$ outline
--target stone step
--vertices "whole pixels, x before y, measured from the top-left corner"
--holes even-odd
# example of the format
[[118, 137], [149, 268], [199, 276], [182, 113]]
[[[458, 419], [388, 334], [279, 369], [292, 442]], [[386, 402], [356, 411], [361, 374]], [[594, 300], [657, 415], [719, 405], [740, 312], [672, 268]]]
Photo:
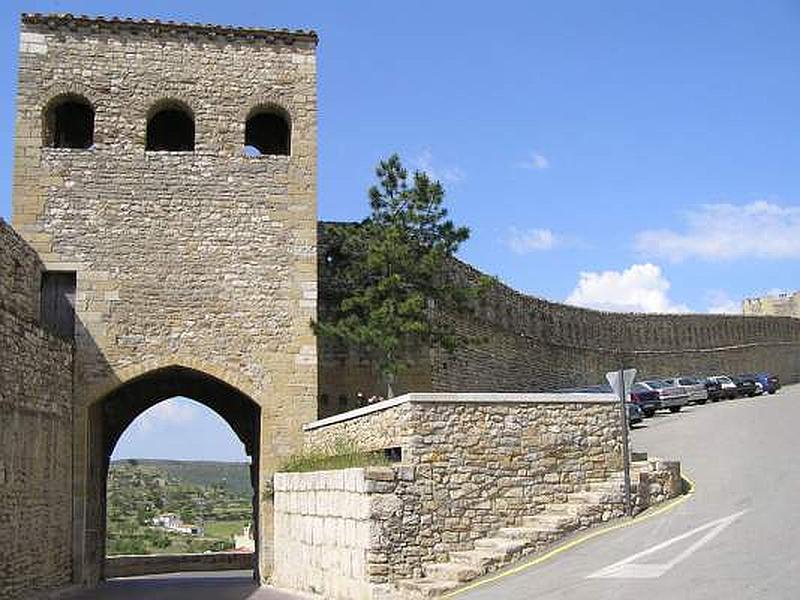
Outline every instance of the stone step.
[[[399, 582], [400, 588], [408, 593], [409, 598], [434, 598], [452, 591], [467, 582], [492, 571], [530, 552], [543, 550], [562, 539], [569, 532], [604, 521], [620, 512], [613, 505], [623, 502], [623, 477], [620, 472], [605, 480], [590, 480], [581, 485], [582, 490], [557, 496], [559, 501], [547, 505], [541, 513], [523, 517], [519, 526], [501, 528], [493, 536], [475, 540], [473, 549], [451, 552], [448, 562], [424, 565], [425, 578]], [[632, 472], [632, 483], [638, 481], [638, 475]]]
[[483, 538], [475, 541], [475, 549], [480, 550], [486, 550], [503, 554], [510, 556], [522, 550], [526, 545], [523, 540], [517, 540], [504, 537], [492, 537], [490, 538]]
[[574, 526], [578, 521], [578, 515], [560, 514], [553, 514], [546, 511], [537, 515], [522, 517], [522, 525], [525, 527], [530, 527], [543, 530], [554, 531], [564, 531]]
[[500, 536], [520, 541], [525, 544], [525, 551], [546, 545], [560, 538], [565, 534], [565, 530], [559, 529], [552, 529], [540, 527], [521, 527], [517, 528], [504, 528], [499, 533]]
[[450, 560], [455, 563], [469, 565], [476, 568], [481, 569], [485, 572], [492, 566], [502, 562], [505, 558], [505, 552], [495, 550], [483, 549], [475, 549], [471, 550], [450, 552]]
[[[598, 505], [622, 500], [621, 495], [602, 491], [582, 491], [570, 495], [568, 502], [573, 504], [594, 505]], [[620, 496], [616, 501], [614, 496]]]
[[547, 505], [544, 514], [561, 515], [566, 515], [578, 520], [582, 517], [588, 516], [597, 513], [603, 509], [600, 505], [567, 502], [565, 503]]
[[579, 515], [581, 511], [581, 506], [577, 504], [571, 504], [567, 502], [563, 503], [555, 503], [546, 505], [545, 513], [553, 515], [564, 515], [574, 517]]
[[498, 537], [524, 541], [529, 542], [535, 542], [544, 536], [542, 530], [536, 527], [531, 527], [522, 526], [518, 527], [509, 527], [501, 528], [498, 532]]
[[403, 580], [398, 583], [398, 587], [405, 592], [411, 592], [414, 598], [436, 598], [453, 590], [459, 587], [462, 583], [458, 581], [450, 580], [439, 580], [418, 579], [414, 580]]
[[465, 582], [480, 576], [482, 573], [480, 569], [473, 565], [466, 563], [445, 562], [443, 563], [433, 563], [424, 566], [424, 570], [426, 579], [442, 581], [450, 581]]

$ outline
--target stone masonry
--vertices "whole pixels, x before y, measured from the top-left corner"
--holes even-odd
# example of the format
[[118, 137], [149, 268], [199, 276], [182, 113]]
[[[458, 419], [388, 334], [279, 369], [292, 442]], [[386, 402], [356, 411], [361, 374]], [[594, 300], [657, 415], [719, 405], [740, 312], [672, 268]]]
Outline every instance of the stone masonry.
[[470, 549], [473, 541], [500, 527], [511, 525], [532, 511], [592, 480], [603, 480], [623, 468], [619, 408], [612, 396], [587, 394], [410, 394], [357, 411], [306, 425], [309, 446], [320, 447], [333, 444], [346, 437], [366, 450], [400, 447], [403, 465], [414, 467], [410, 474], [390, 479], [393, 492], [403, 497], [391, 535], [404, 540], [408, 551], [398, 546], [374, 559], [379, 569], [396, 579], [420, 576], [423, 563], [444, 560], [449, 552]]
[[[492, 559], [494, 568], [542, 545], [518, 543], [532, 518], [549, 524], [554, 506], [575, 507], [573, 527], [580, 528], [621, 516], [623, 509], [620, 481], [622, 446], [618, 404], [612, 396], [582, 394], [411, 394], [307, 425], [308, 445], [316, 448], [332, 445], [345, 438], [369, 450], [400, 447], [403, 460], [395, 466], [300, 474], [280, 473], [275, 475], [276, 544], [275, 583], [281, 587], [338, 599], [413, 597], [412, 593], [442, 585], [451, 586], [489, 570], [490, 564], [464, 566], [450, 562], [457, 557], [479, 559], [496, 547], [488, 542], [503, 531], [518, 536], [499, 543], [508, 556]], [[637, 512], [681, 492], [679, 464], [656, 460], [637, 465], [634, 507]], [[436, 577], [455, 573], [459, 579], [436, 583]], [[597, 496], [599, 488], [607, 491], [608, 498]]]
[[[308, 324], [316, 312], [316, 36], [313, 32], [249, 29], [56, 15], [23, 15], [20, 36], [13, 217], [14, 229], [34, 248], [46, 270], [77, 273], [73, 423], [73, 578], [90, 584], [102, 576], [106, 463], [114, 442], [133, 417], [161, 399], [162, 388], [139, 386], [135, 395], [125, 394], [128, 384], [170, 368], [171, 382], [189, 381], [194, 372], [247, 396], [260, 411], [259, 422], [246, 427], [252, 439], [244, 440], [259, 470], [267, 473], [300, 442], [301, 424], [316, 417], [316, 342]], [[47, 146], [49, 114], [63, 98], [78, 98], [94, 110], [93, 144], [86, 149]], [[254, 109], [284, 114], [290, 123], [291, 151], [288, 155], [245, 155], [245, 122]], [[162, 107], [182, 107], [194, 124], [194, 151], [148, 151], [145, 146], [148, 120]], [[268, 496], [256, 489], [261, 575], [268, 576], [271, 509]], [[214, 406], [230, 422], [239, 417], [227, 413], [223, 402]], [[169, 392], [182, 393], [179, 384]]]
[[[638, 369], [640, 378], [689, 374], [741, 373], [768, 370], [780, 376], [785, 383], [800, 381], [800, 319], [783, 316], [748, 317], [731, 315], [610, 313], [570, 306], [522, 294], [497, 281], [490, 285], [482, 300], [467, 315], [436, 314], [436, 318], [452, 322], [458, 332], [480, 341], [451, 354], [436, 348], [424, 348], [410, 370], [402, 374], [394, 386], [396, 392], [531, 392], [603, 383], [605, 372], [620, 368], [620, 362]], [[354, 407], [356, 394], [386, 394], [376, 369], [355, 350], [324, 339], [319, 342], [319, 405], [321, 418]], [[324, 275], [326, 255], [336, 252], [336, 228], [355, 226], [347, 223], [319, 223], [319, 271]], [[484, 274], [456, 259], [449, 265], [449, 276], [461, 281], [477, 282]], [[319, 291], [320, 315], [324, 314], [333, 295], [330, 283], [322, 278]]]
[[[317, 251], [316, 192], [316, 34], [309, 32], [35, 14], [21, 19], [13, 187], [13, 230], [0, 222], [0, 539], [13, 541], [0, 548], [0, 597], [17, 598], [70, 583], [93, 585], [105, 576], [105, 491], [108, 461], [117, 439], [138, 414], [169, 396], [186, 395], [203, 403], [225, 419], [251, 454], [257, 576], [265, 582], [272, 571], [272, 472], [306, 440], [357, 433], [364, 447], [400, 448], [414, 478], [396, 473], [377, 488], [392, 488], [410, 506], [402, 524], [421, 551], [376, 554], [370, 577], [419, 576], [425, 560], [439, 560], [503, 523], [520, 518], [525, 498], [546, 503], [618, 468], [619, 438], [611, 409], [601, 401], [545, 401], [520, 394], [511, 402], [483, 397], [464, 403], [421, 396], [393, 405], [382, 415], [317, 424], [304, 435], [302, 424], [351, 408], [357, 392], [380, 393], [374, 368], [351, 350], [315, 340], [309, 324], [317, 314], [317, 261], [325, 257], [326, 224], [321, 225], [322, 250]], [[787, 317], [731, 317], [696, 315], [621, 315], [580, 309], [525, 296], [498, 283], [468, 317], [457, 319], [456, 327], [487, 341], [449, 356], [432, 347], [422, 351], [396, 391], [528, 392], [601, 381], [604, 372], [624, 361], [648, 375], [680, 372], [773, 370], [786, 382], [800, 380], [800, 320]], [[68, 336], [56, 336], [44, 323], [46, 281], [74, 282]], [[283, 124], [287, 138], [259, 156], [244, 148], [252, 115], [271, 115]], [[171, 151], [150, 144], [149, 127], [164, 110], [180, 113], [183, 125], [167, 134], [191, 131], [191, 144]], [[56, 114], [71, 102], [68, 114], [91, 114], [88, 143], [64, 148]], [[455, 261], [452, 276], [469, 279], [480, 276], [473, 268]], [[321, 281], [320, 300], [324, 312], [326, 281]], [[468, 450], [451, 456], [455, 444]]]
[[72, 344], [49, 333], [39, 326], [39, 275], [42, 267], [37, 257], [10, 227], [0, 219], [0, 541], [0, 598], [29, 598], [34, 592], [68, 584], [71, 578], [71, 474]]

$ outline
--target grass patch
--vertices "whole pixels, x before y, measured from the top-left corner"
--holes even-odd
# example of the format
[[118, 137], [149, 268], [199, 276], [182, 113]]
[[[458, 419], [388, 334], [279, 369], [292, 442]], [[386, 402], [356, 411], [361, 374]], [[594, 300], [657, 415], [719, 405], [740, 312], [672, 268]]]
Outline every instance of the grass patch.
[[249, 521], [235, 520], [233, 521], [225, 521], [207, 522], [204, 526], [205, 537], [226, 540], [232, 540], [234, 535], [241, 535], [244, 527]]
[[283, 463], [280, 470], [284, 472], [304, 472], [334, 470], [350, 468], [373, 466], [388, 466], [392, 464], [382, 451], [363, 451], [350, 441], [346, 439], [338, 439], [327, 448], [319, 450], [305, 450], [290, 456]]

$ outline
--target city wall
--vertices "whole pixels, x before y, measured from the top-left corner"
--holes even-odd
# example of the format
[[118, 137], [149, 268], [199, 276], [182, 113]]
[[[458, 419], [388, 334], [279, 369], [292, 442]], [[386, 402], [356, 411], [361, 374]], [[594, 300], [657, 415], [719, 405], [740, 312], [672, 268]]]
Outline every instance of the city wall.
[[[785, 383], [800, 381], [800, 319], [774, 316], [748, 317], [738, 315], [613, 313], [580, 308], [522, 294], [498, 281], [493, 281], [477, 304], [464, 315], [437, 313], [437, 318], [451, 322], [458, 332], [474, 338], [476, 342], [451, 354], [436, 348], [424, 349], [412, 368], [401, 375], [395, 386], [397, 392], [531, 392], [603, 383], [605, 373], [624, 365], [638, 368], [639, 378], [683, 374], [732, 374], [767, 370], [778, 374]], [[354, 406], [356, 393], [386, 395], [386, 390], [372, 364], [355, 350], [325, 339], [319, 341], [319, 367], [320, 417]], [[319, 229], [319, 313], [325, 315], [336, 295], [332, 280], [325, 276], [325, 257], [336, 248], [332, 231], [347, 224], [321, 223]], [[477, 283], [484, 274], [459, 260], [451, 261], [448, 276], [459, 282]]]
[[0, 539], [3, 547], [0, 553], [0, 597], [9, 599], [28, 598], [38, 591], [66, 585], [71, 581], [72, 441], [72, 343], [43, 330], [39, 325], [39, 286], [41, 265], [37, 257], [7, 224], [0, 219]]

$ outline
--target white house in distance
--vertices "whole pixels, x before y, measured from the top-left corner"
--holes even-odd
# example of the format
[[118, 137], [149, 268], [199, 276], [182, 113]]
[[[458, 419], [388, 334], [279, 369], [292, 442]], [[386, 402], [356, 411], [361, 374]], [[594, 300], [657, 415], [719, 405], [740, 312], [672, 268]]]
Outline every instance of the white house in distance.
[[202, 536], [204, 532], [202, 527], [183, 523], [179, 516], [173, 513], [165, 513], [153, 518], [151, 522], [153, 526], [162, 528], [173, 532], [199, 536]]

